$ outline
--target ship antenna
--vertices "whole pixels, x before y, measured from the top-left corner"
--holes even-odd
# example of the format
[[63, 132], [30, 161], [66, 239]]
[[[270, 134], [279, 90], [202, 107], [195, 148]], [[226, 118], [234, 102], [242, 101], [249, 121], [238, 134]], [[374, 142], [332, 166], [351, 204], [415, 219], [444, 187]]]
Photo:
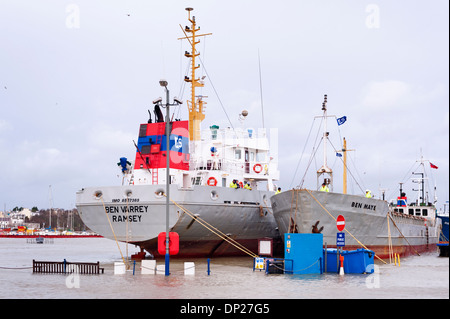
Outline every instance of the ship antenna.
[[184, 55], [191, 60], [191, 77], [185, 76], [184, 81], [191, 84], [191, 99], [187, 101], [189, 116], [189, 125], [190, 141], [196, 141], [200, 140], [200, 125], [205, 117], [205, 106], [206, 102], [202, 100], [202, 96], [196, 96], [195, 91], [196, 87], [204, 87], [203, 79], [196, 78], [196, 70], [200, 68], [200, 64], [196, 65], [196, 59], [200, 54], [196, 49], [196, 45], [201, 42], [196, 38], [203, 36], [210, 35], [213, 33], [201, 34], [196, 34], [201, 28], [196, 26], [195, 16], [191, 16], [191, 12], [194, 8], [189, 7], [185, 9], [188, 11], [188, 19], [192, 25], [184, 28], [180, 26], [186, 37], [178, 38], [179, 40], [183, 39], [187, 39], [191, 46], [191, 52], [186, 51]]
[[261, 103], [262, 121], [262, 125], [263, 129], [265, 127], [264, 122], [264, 114], [263, 97], [262, 79], [261, 70], [261, 65], [259, 49], [258, 50], [258, 57], [259, 71], [259, 75], [260, 93]]

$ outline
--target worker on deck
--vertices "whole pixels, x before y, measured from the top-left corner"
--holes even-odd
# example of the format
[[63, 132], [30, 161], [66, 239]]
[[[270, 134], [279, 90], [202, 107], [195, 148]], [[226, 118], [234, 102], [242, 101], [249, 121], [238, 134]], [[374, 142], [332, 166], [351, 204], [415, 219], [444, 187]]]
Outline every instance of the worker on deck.
[[367, 189], [365, 195], [366, 198], [372, 198], [372, 196], [371, 191]]
[[233, 180], [230, 184], [230, 186], [229, 184], [230, 188], [234, 188], [235, 189], [239, 188], [239, 187], [236, 180], [234, 178]]
[[276, 196], [278, 194], [281, 193], [281, 189], [279, 186], [277, 190], [275, 193]]
[[326, 183], [324, 182], [319, 190], [320, 191], [325, 192], [329, 192], [329, 189]]
[[244, 187], [243, 188], [248, 190], [252, 190], [252, 189], [249, 184], [248, 182], [244, 182]]

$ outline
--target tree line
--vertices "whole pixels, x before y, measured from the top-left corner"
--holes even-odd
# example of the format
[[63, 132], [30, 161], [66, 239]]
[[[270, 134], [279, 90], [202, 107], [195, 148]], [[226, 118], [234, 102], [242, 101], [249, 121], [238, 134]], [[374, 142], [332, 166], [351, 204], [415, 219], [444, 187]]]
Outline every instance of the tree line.
[[39, 212], [30, 218], [26, 217], [25, 220], [26, 223], [39, 223], [41, 228], [50, 228], [60, 230], [83, 231], [89, 230], [89, 228], [84, 224], [79, 215], [77, 209], [66, 210], [62, 209], [43, 209], [38, 210], [36, 208], [35, 212]]

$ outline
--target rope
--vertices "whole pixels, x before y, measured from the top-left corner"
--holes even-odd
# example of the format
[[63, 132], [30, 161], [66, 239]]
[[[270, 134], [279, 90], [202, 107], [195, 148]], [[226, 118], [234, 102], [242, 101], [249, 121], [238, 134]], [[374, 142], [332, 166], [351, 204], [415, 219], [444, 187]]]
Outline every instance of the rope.
[[405, 240], [408, 244], [415, 252], [419, 257], [420, 255], [414, 247], [413, 247], [402, 233], [396, 224], [389, 212], [388, 211], [388, 215], [391, 220], [392, 220], [393, 224], [397, 230], [398, 230], [400, 234]]
[[285, 272], [288, 272], [290, 274], [294, 274], [299, 273], [310, 268], [322, 260], [321, 259], [320, 257], [319, 259], [309, 266], [303, 269], [294, 271], [287, 271], [283, 268], [279, 267], [278, 265], [274, 263], [270, 263], [270, 261], [268, 261], [267, 266], [271, 265], [272, 266], [275, 268], [282, 270]]
[[[321, 261], [320, 257], [319, 259], [309, 266], [303, 269], [294, 271], [287, 271], [292, 274], [299, 273], [310, 268]], [[276, 266], [274, 267], [281, 269], [278, 266], [274, 265], [272, 266]]]
[[[156, 271], [158, 269], [156, 268], [146, 267], [141, 265], [140, 268], [143, 269], [147, 269], [152, 271]], [[194, 265], [190, 267], [184, 268], [182, 269], [185, 270], [192, 269], [196, 267], [195, 264]], [[171, 268], [170, 272], [172, 273], [173, 271]], [[182, 272], [180, 269], [178, 272]], [[177, 272], [176, 270], [175, 272]]]
[[298, 161], [294, 174], [293, 174], [291, 182], [289, 188], [291, 188], [293, 184], [298, 171], [298, 169], [300, 165], [302, 159], [308, 142], [310, 137], [315, 120], [315, 118], [314, 118], [311, 124], [311, 126], [305, 143], [303, 149], [302, 153]]
[[106, 209], [105, 204], [103, 200], [103, 196], [101, 194], [100, 198], [102, 202], [103, 207], [108, 221], [112, 232], [118, 248], [121, 256], [122, 260], [129, 270], [130, 266], [129, 264], [127, 261], [126, 262], [124, 258], [121, 250], [117, 239], [112, 225], [107, 212]]
[[[233, 131], [235, 131], [234, 127], [229, 117], [221, 100], [208, 73], [204, 64], [203, 61], [199, 55], [198, 58], [207, 76], [219, 102], [228, 120], [231, 127], [232, 127]], [[182, 30], [192, 47], [192, 44], [191, 39], [190, 39], [185, 31], [181, 25], [180, 26], [181, 30]], [[195, 52], [192, 52], [192, 54], [195, 54]], [[193, 100], [192, 103], [195, 103]]]
[[448, 242], [449, 240], [445, 235], [443, 232], [442, 228], [442, 224], [440, 227], [439, 235], [442, 236], [443, 240], [444, 239], [443, 241]]
[[[313, 195], [308, 189], [305, 189], [311, 196], [321, 207], [332, 219], [336, 221], [336, 218], [320, 203]], [[369, 250], [368, 248], [357, 239], [346, 229], [344, 229], [357, 243], [361, 245], [364, 249]], [[375, 254], [375, 257], [384, 263], [387, 264], [385, 261]]]
[[196, 216], [191, 212], [174, 201], [174, 200], [170, 199], [171, 203], [172, 202], [179, 208], [189, 216], [196, 221], [201, 225], [215, 234], [222, 239], [232, 245], [236, 248], [242, 251], [250, 256], [254, 258], [259, 257], [259, 256], [255, 254], [247, 248], [235, 240], [231, 238], [198, 216]]
[[[364, 191], [360, 184], [358, 182], [350, 169], [347, 164], [345, 164], [347, 169], [347, 171], [351, 176], [355, 182], [357, 186], [358, 186], [362, 193], [364, 193]], [[330, 139], [329, 141], [335, 152], [336, 153], [338, 152], [334, 146], [331, 142]], [[340, 157], [341, 162], [344, 164], [342, 157]], [[364, 188], [366, 188], [365, 186]]]
[[386, 217], [387, 217], [388, 233], [388, 241], [389, 259], [389, 263], [392, 263], [393, 254], [393, 250], [391, 236], [390, 228], [389, 217], [389, 212]]

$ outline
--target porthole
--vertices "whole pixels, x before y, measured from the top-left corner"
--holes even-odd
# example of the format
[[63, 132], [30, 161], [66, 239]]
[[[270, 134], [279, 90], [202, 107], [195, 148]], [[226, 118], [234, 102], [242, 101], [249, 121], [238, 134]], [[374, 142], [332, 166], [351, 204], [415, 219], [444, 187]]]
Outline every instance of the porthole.
[[155, 196], [156, 198], [160, 198], [164, 197], [165, 193], [164, 189], [160, 188], [155, 191]]
[[94, 196], [96, 199], [100, 199], [102, 196], [103, 195], [101, 191], [99, 190], [98, 190], [94, 192]]
[[218, 193], [214, 190], [212, 190], [210, 196], [211, 194], [211, 199], [215, 201], [215, 199], [216, 201], [219, 197]]

